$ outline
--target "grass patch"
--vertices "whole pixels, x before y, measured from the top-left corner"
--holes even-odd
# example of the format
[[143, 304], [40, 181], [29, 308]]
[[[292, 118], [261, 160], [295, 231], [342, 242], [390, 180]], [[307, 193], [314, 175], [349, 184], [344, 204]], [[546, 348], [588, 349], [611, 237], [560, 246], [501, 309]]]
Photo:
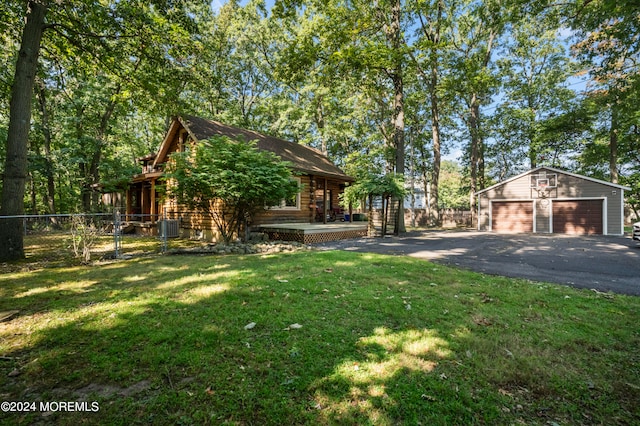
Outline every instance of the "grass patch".
[[357, 253], [304, 251], [290, 254], [241, 256], [156, 256], [90, 267], [47, 268], [0, 274], [0, 311], [19, 310], [18, 316], [0, 325], [0, 399], [6, 401], [99, 401], [98, 413], [0, 413], [2, 424], [30, 424], [41, 421], [62, 424], [389, 424], [632, 424], [640, 422], [640, 299], [476, 274], [409, 258]]
[[[74, 256], [73, 242], [74, 238], [69, 231], [53, 231], [53, 232], [25, 235], [24, 244], [25, 259], [16, 262], [6, 263], [0, 263], [0, 273], [36, 270], [44, 268], [54, 268], [81, 265], [81, 259]], [[137, 256], [143, 254], [156, 254], [162, 251], [162, 241], [157, 237], [125, 235], [121, 237], [120, 255]], [[110, 235], [100, 235], [94, 237], [90, 249], [92, 262], [113, 258], [115, 251], [114, 237]], [[182, 240], [170, 240], [169, 247], [189, 247], [194, 245], [198, 242], [180, 239]]]

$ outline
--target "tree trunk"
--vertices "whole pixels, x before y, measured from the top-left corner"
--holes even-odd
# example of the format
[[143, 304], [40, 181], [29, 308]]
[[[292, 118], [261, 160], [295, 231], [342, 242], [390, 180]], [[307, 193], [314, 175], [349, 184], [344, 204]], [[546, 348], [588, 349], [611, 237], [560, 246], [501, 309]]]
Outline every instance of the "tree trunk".
[[411, 227], [416, 227], [415, 200], [416, 202], [415, 191], [415, 149], [414, 144], [410, 142], [410, 153], [409, 151], [410, 158], [409, 162], [410, 166], [410, 172], [409, 170], [410, 178], [409, 182], [410, 194], [410, 206], [411, 212], [410, 221]]
[[368, 196], [368, 236], [372, 237], [375, 236], [376, 230], [375, 232], [375, 227], [373, 219], [373, 197], [370, 193]]
[[[476, 192], [484, 188], [484, 153], [483, 140], [480, 128], [480, 97], [477, 90], [471, 94], [469, 106], [469, 119], [468, 123], [471, 141], [470, 194], [470, 208], [471, 212], [472, 226], [475, 226], [477, 222], [477, 201]], [[491, 58], [493, 43], [497, 33], [493, 30], [490, 30], [487, 42], [486, 50], [482, 65], [485, 70]]]
[[90, 179], [89, 188], [91, 196], [91, 211], [98, 211], [99, 197], [99, 193], [93, 189], [95, 185], [100, 183], [100, 172], [99, 168], [102, 158], [102, 152], [104, 145], [105, 147], [108, 134], [110, 121], [115, 110], [116, 104], [115, 98], [121, 91], [121, 83], [118, 83], [111, 97], [111, 101], [107, 105], [101, 118], [101, 122], [96, 136], [97, 144], [91, 160], [89, 172]]
[[328, 154], [328, 150], [327, 141], [324, 133], [325, 121], [322, 103], [323, 97], [320, 95], [317, 99], [316, 111], [315, 118], [316, 123], [321, 142], [321, 151], [326, 157]]
[[430, 158], [424, 145], [420, 144], [417, 146], [419, 157], [418, 161], [420, 165], [421, 163], [420, 172], [421, 179], [423, 186], [423, 190], [425, 195], [425, 199], [427, 215], [427, 221], [431, 216], [431, 212], [430, 181], [429, 170], [426, 166]]
[[[24, 198], [28, 167], [27, 156], [27, 148], [31, 117], [31, 103], [41, 41], [43, 33], [47, 6], [46, 2], [33, 0], [28, 3], [26, 21], [23, 31], [21, 45], [16, 64], [15, 74], [11, 92], [9, 127], [6, 144], [6, 155], [0, 212], [1, 216], [14, 215], [24, 214]], [[0, 230], [0, 261], [16, 260], [24, 257], [24, 243], [20, 219], [3, 220]]]
[[478, 190], [482, 190], [486, 188], [485, 161], [485, 147], [484, 140], [481, 136], [480, 140], [479, 151], [477, 179], [478, 179]]
[[383, 195], [382, 198], [382, 226], [381, 237], [385, 237], [386, 235], [387, 230], [388, 212], [389, 200], [387, 196]]
[[91, 209], [91, 197], [90, 180], [88, 176], [88, 172], [90, 165], [88, 164], [84, 154], [85, 150], [84, 146], [85, 132], [83, 125], [84, 119], [83, 120], [84, 108], [83, 104], [77, 104], [75, 111], [75, 137], [78, 144], [82, 146], [82, 158], [77, 164], [81, 181], [80, 195], [82, 212], [88, 213]]
[[49, 125], [49, 117], [46, 105], [46, 90], [43, 82], [39, 80], [37, 93], [42, 117], [42, 125], [44, 141], [45, 172], [45, 176], [47, 181], [47, 191], [44, 199], [49, 214], [56, 214], [55, 201], [55, 183], [53, 169], [53, 162], [51, 156], [51, 133]]
[[527, 103], [530, 114], [531, 120], [529, 124], [529, 129], [527, 130], [529, 143], [529, 154], [530, 168], [534, 169], [538, 167], [539, 148], [536, 140], [537, 124], [536, 114], [538, 114], [534, 108], [535, 101], [529, 98]]
[[479, 131], [479, 114], [480, 114], [478, 97], [476, 93], [473, 93], [471, 97], [468, 125], [471, 139], [470, 166], [470, 191], [469, 196], [472, 226], [476, 224], [477, 217], [476, 212], [477, 206], [475, 193], [478, 191], [478, 179], [479, 167], [480, 147], [481, 143]]
[[425, 37], [429, 40], [432, 46], [429, 55], [429, 74], [422, 72], [422, 74], [429, 83], [428, 85], [429, 99], [431, 106], [431, 116], [433, 147], [433, 163], [431, 174], [428, 203], [429, 207], [429, 225], [439, 225], [441, 221], [439, 209], [439, 182], [441, 163], [441, 139], [438, 90], [439, 80], [439, 59], [438, 50], [441, 39], [441, 28], [445, 5], [442, 0], [438, 0], [436, 7], [436, 15], [433, 19], [433, 24], [427, 25], [421, 15], [420, 18], [421, 26]]
[[[394, 82], [394, 89], [395, 93], [394, 100], [394, 137], [395, 159], [395, 171], [397, 175], [404, 178], [405, 172], [405, 142], [404, 119], [404, 100], [403, 87], [402, 70], [399, 66], [395, 75]], [[406, 229], [404, 221], [404, 201], [402, 197], [398, 197], [398, 216], [394, 228], [394, 234], [405, 233]]]
[[431, 81], [430, 94], [432, 118], [433, 157], [433, 166], [431, 178], [430, 199], [431, 208], [430, 213], [432, 225], [440, 225], [439, 198], [439, 179], [441, 164], [441, 139], [439, 109], [439, 100], [436, 89], [438, 82], [438, 73], [437, 64], [433, 64]]
[[[400, 0], [395, 0], [392, 6], [392, 11], [391, 24], [387, 30], [387, 38], [396, 52], [396, 58], [394, 62], [394, 68], [390, 75], [394, 89], [393, 118], [393, 140], [395, 155], [395, 173], [399, 176], [404, 178], [405, 172], [405, 141], [404, 102], [403, 69], [403, 59], [398, 53], [402, 47], [401, 20], [401, 4]], [[398, 217], [394, 226], [394, 234], [398, 234], [406, 231], [404, 220], [404, 200], [399, 198]]]
[[34, 215], [38, 215], [37, 206], [37, 194], [35, 180], [32, 172], [28, 172], [28, 176], [30, 191], [30, 214]]
[[614, 102], [611, 108], [611, 125], [609, 135], [609, 162], [610, 182], [617, 184], [618, 182], [618, 170], [617, 166], [618, 158], [618, 110], [617, 102]]

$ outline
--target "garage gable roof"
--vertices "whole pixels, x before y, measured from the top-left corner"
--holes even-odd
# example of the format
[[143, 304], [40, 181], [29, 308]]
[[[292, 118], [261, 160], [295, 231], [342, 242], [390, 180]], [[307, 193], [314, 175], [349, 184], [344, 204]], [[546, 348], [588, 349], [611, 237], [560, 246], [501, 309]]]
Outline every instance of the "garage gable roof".
[[475, 193], [475, 195], [479, 195], [483, 193], [491, 190], [522, 177], [528, 175], [544, 170], [552, 172], [559, 173], [581, 179], [597, 183], [622, 190], [631, 190], [631, 188], [626, 186], [620, 185], [605, 181], [585, 176], [550, 167], [546, 166], [541, 166], [515, 176], [484, 189]]

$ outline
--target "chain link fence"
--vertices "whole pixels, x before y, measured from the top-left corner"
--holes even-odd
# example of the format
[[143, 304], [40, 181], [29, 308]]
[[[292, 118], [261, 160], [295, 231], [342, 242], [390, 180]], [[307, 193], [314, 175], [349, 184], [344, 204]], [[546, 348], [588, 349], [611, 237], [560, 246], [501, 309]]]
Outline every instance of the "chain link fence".
[[[18, 226], [22, 229], [24, 254], [28, 264], [38, 263], [49, 266], [61, 266], [112, 259], [124, 259], [151, 254], [206, 251], [221, 253], [242, 252], [243, 247], [226, 247], [226, 245], [213, 243], [215, 235], [212, 231], [212, 219], [198, 212], [186, 211], [174, 211], [156, 215], [133, 213], [119, 213], [35, 215], [0, 216], [0, 227]], [[253, 241], [263, 242], [264, 235], [257, 235]], [[13, 266], [20, 268], [24, 267], [20, 261]], [[253, 252], [250, 248], [244, 247], [245, 253]], [[0, 268], [6, 268], [8, 264], [2, 264]]]
[[134, 218], [128, 218], [118, 212], [114, 213], [0, 216], [0, 227], [20, 225], [23, 231], [25, 256], [28, 261], [43, 262], [63, 262], [75, 259], [85, 263], [97, 260], [119, 258], [155, 253], [163, 253], [170, 249], [187, 244], [187, 241], [176, 241], [178, 225], [176, 220], [165, 220], [160, 214], [154, 217], [138, 215]]

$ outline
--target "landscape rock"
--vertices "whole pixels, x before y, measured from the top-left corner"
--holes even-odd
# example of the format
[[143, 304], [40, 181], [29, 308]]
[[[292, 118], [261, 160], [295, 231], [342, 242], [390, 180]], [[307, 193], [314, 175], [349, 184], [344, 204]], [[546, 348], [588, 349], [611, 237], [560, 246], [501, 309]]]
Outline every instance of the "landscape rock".
[[209, 244], [199, 247], [170, 250], [167, 254], [217, 254], [221, 255], [228, 254], [270, 254], [291, 252], [310, 249], [307, 245], [301, 243], [288, 241], [255, 241], [246, 243], [235, 242], [227, 245], [223, 244]]

